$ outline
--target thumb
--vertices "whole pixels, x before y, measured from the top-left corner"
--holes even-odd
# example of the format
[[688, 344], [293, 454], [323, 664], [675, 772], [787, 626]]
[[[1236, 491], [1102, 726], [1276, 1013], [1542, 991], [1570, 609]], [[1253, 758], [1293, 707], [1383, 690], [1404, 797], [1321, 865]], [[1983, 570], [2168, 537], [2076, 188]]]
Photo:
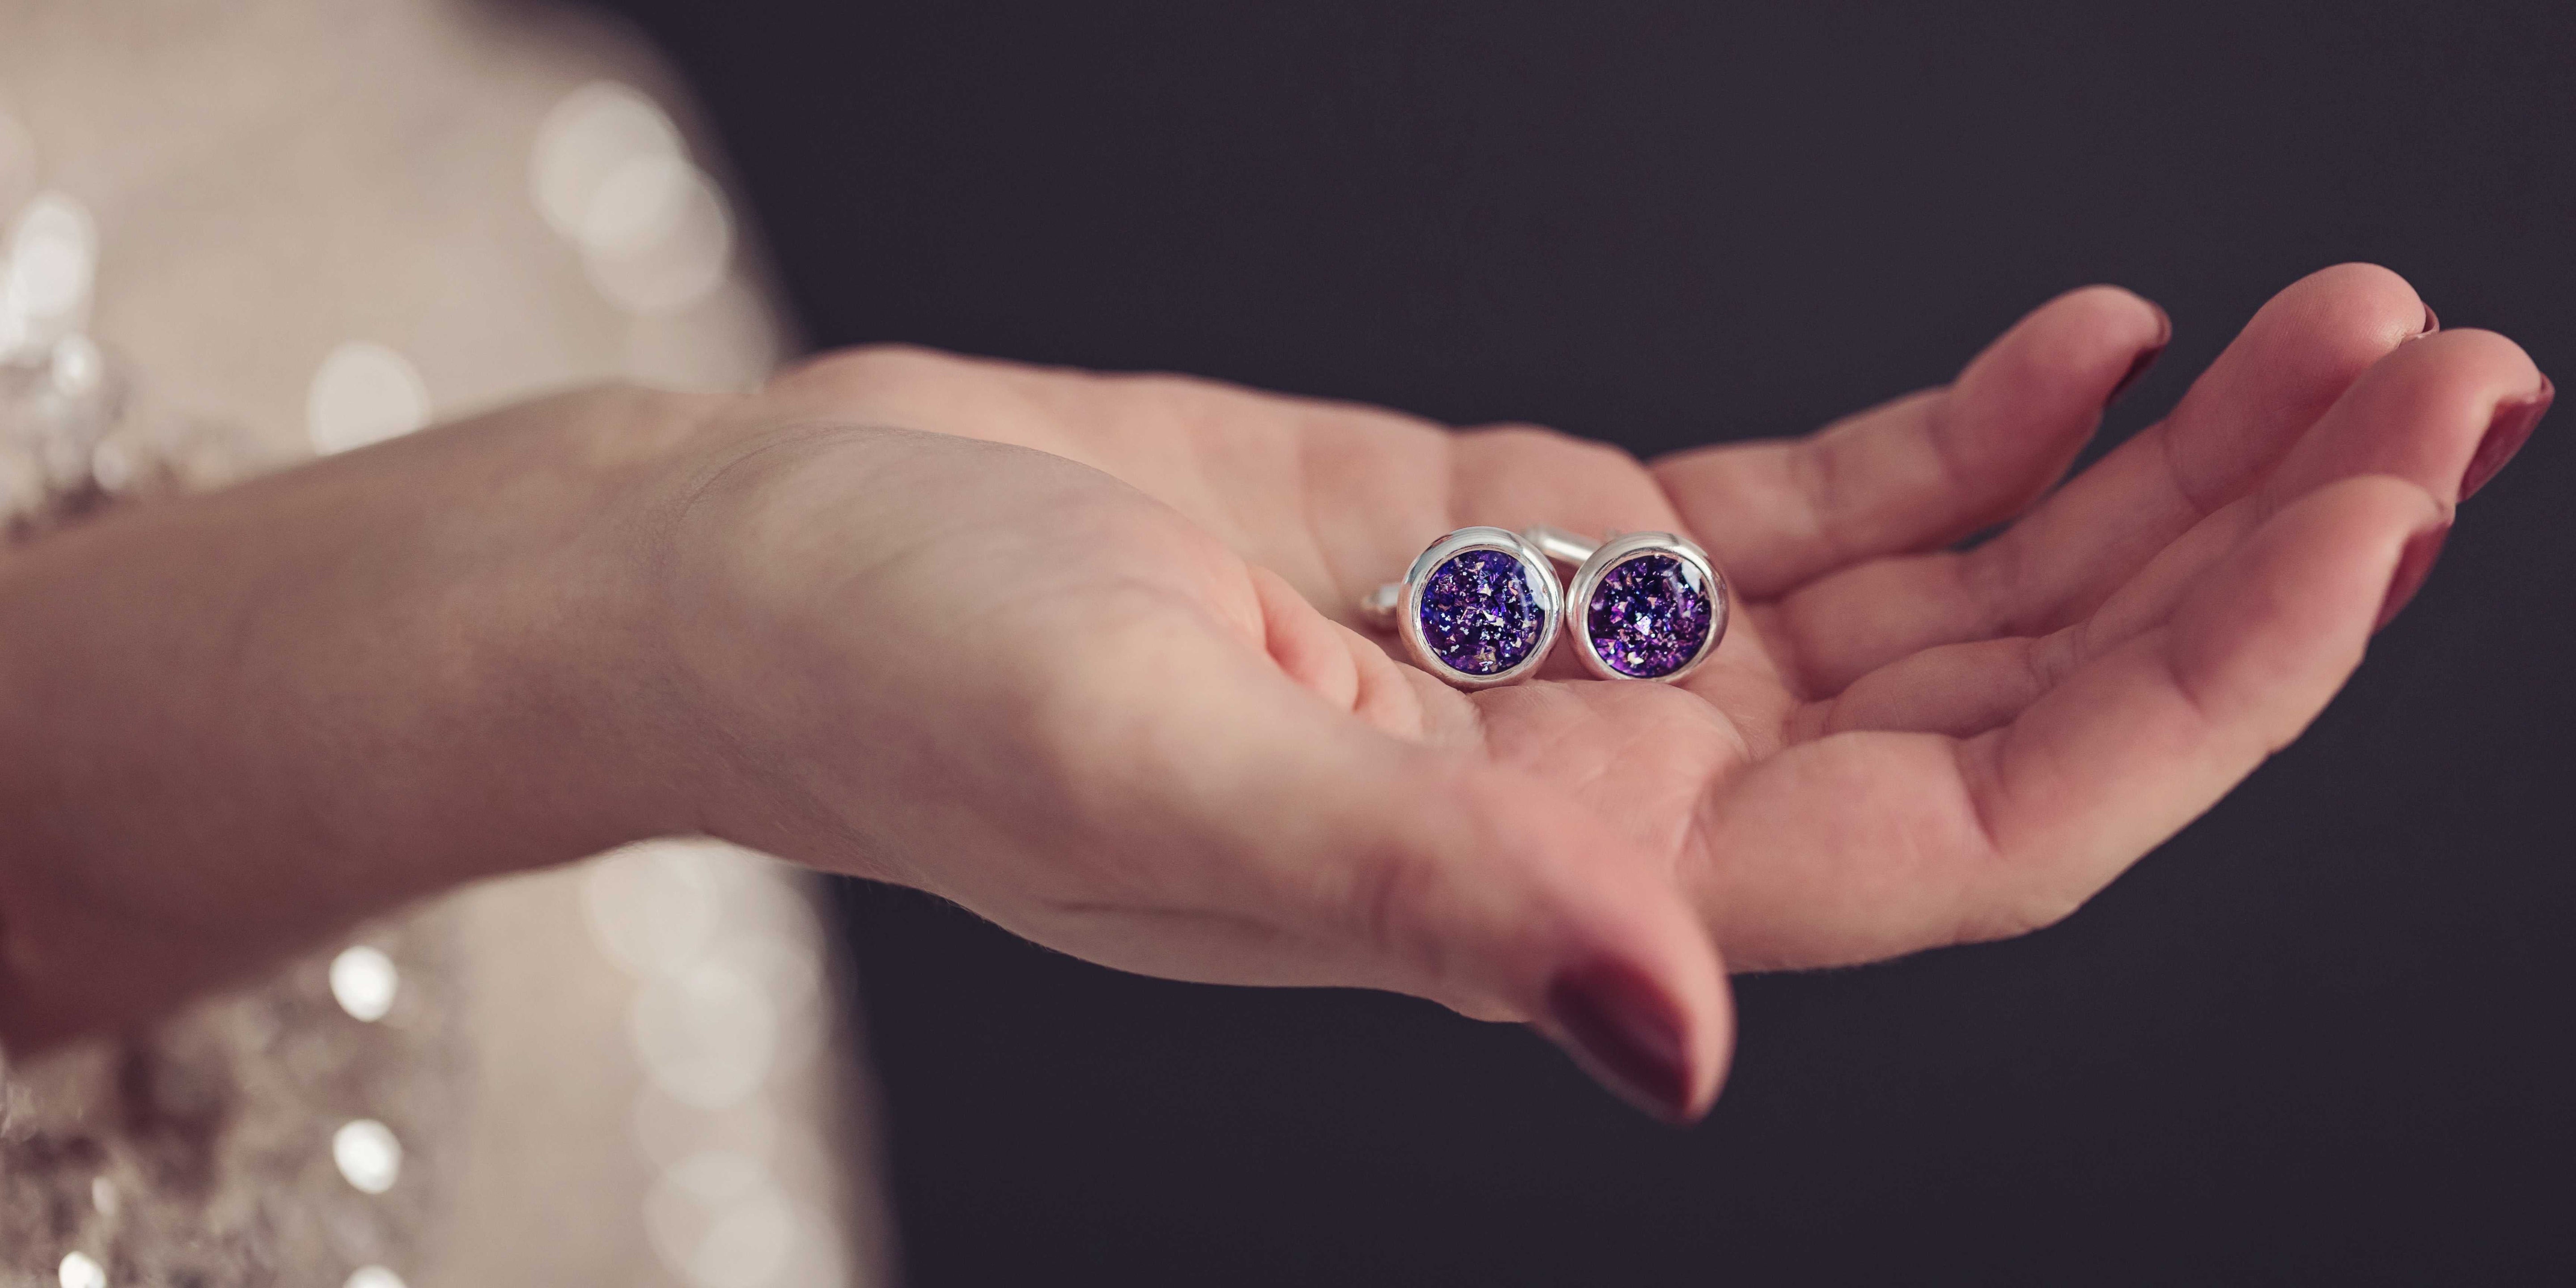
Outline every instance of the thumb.
[[1418, 989], [1477, 1014], [1481, 1002], [1533, 1023], [1598, 1081], [1646, 1111], [1676, 1123], [1698, 1119], [1713, 1102], [1732, 1051], [1733, 1015], [1723, 964], [1707, 928], [1670, 876], [1670, 865], [1634, 848], [1549, 784], [1487, 768], [1431, 765], [1385, 779], [1397, 792], [1347, 824], [1386, 836], [1384, 847], [1352, 873], [1363, 885], [1368, 933], [1396, 964], [1418, 970]]
[[1133, 933], [1075, 950], [1137, 970], [1242, 983], [1361, 985], [1421, 995], [1480, 1018], [1527, 1021], [1564, 1047], [1592, 1076], [1646, 1110], [1675, 1123], [1697, 1119], [1714, 1099], [1732, 1048], [1732, 1010], [1717, 946], [1665, 857], [1629, 840], [1553, 783], [1494, 765], [1473, 749], [1434, 748], [1383, 733], [1255, 655], [1190, 649], [1158, 658], [1151, 683], [1121, 697], [1119, 710], [1140, 722], [1118, 737], [1112, 777], [1134, 788], [1093, 815], [1120, 819], [1117, 848], [1152, 872], [1154, 916], [1128, 922]]

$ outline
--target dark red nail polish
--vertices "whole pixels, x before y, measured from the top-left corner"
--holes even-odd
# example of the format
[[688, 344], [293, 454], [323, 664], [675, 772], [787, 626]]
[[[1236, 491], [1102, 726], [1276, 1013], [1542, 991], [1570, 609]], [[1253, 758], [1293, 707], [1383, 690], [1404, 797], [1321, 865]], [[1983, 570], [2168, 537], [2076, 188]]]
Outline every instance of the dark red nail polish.
[[1567, 1047], [1587, 1072], [1642, 1109], [1669, 1123], [1681, 1124], [1691, 1120], [1688, 1060], [1680, 1014], [1663, 992], [1635, 968], [1611, 960], [1567, 970], [1549, 986], [1546, 1005]]
[[2374, 630], [2384, 628], [2411, 600], [2420, 588], [2438, 558], [2452, 524], [2446, 521], [2418, 530], [2408, 538], [2393, 572]]
[[2424, 306], [2424, 324], [2417, 336], [2430, 335], [2436, 333], [2442, 328], [2437, 314], [2430, 304], [2426, 302]]
[[2459, 491], [2463, 500], [2474, 494], [2497, 474], [2522, 447], [2554, 400], [2554, 384], [2544, 376], [2540, 389], [2528, 398], [2500, 403], [2495, 410], [2491, 423], [2463, 474]]
[[2150, 368], [2164, 350], [2165, 342], [2159, 342], [2139, 352], [2128, 369], [2105, 398], [2105, 406], [2115, 400]]

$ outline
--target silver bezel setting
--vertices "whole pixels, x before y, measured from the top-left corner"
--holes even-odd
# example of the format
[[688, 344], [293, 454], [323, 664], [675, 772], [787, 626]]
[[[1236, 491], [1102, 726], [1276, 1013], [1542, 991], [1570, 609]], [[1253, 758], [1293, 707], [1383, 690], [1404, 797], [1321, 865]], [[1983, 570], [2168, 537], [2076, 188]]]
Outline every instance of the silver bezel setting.
[[[1544, 664], [1561, 629], [1565, 601], [1563, 588], [1553, 567], [1540, 551], [1511, 530], [1495, 527], [1476, 526], [1457, 529], [1434, 542], [1416, 558], [1406, 576], [1394, 626], [1416, 665], [1456, 687], [1473, 690], [1507, 685], [1529, 677]], [[1421, 599], [1429, 575], [1458, 554], [1488, 549], [1510, 555], [1522, 565], [1541, 604], [1542, 620], [1539, 638], [1526, 658], [1507, 669], [1487, 676], [1457, 670], [1440, 659], [1423, 636], [1420, 617]]]
[[[1704, 549], [1686, 537], [1667, 532], [1638, 532], [1616, 537], [1598, 546], [1580, 565], [1566, 589], [1566, 611], [1575, 621], [1571, 634], [1584, 667], [1597, 678], [1674, 684], [1690, 675], [1712, 655], [1726, 632], [1731, 614], [1731, 591], [1724, 577]], [[1650, 553], [1676, 557], [1697, 568], [1711, 587], [1711, 621], [1706, 639], [1690, 659], [1677, 669], [1662, 676], [1642, 677], [1622, 673], [1602, 658], [1589, 632], [1589, 604], [1601, 581], [1614, 567]]]

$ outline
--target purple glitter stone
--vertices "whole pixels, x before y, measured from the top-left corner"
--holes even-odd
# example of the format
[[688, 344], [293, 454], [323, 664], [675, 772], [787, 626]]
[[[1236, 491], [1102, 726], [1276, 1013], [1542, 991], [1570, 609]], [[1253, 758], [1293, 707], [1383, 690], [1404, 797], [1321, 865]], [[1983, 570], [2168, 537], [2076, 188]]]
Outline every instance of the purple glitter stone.
[[1691, 662], [1707, 639], [1712, 623], [1712, 603], [1707, 580], [1696, 566], [1669, 554], [1649, 553], [1620, 562], [1600, 578], [1586, 610], [1589, 639], [1602, 660], [1621, 675], [1650, 679], [1670, 674]]
[[1498, 674], [1526, 660], [1539, 641], [1545, 621], [1545, 607], [1520, 560], [1495, 550], [1472, 550], [1454, 556], [1435, 569], [1422, 585], [1419, 613], [1421, 632], [1432, 653], [1448, 666], [1462, 673], [1482, 676]]

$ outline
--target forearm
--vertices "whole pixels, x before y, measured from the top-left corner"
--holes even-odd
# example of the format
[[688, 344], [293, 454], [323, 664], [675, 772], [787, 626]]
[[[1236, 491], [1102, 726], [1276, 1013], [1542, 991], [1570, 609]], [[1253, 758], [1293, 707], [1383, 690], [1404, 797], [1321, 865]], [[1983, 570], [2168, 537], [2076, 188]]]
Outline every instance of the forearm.
[[482, 875], [549, 864], [693, 822], [666, 755], [685, 718], [658, 662], [643, 503], [705, 414], [706, 404], [662, 395], [606, 393], [547, 400], [219, 493], [110, 515], [0, 558], [0, 923], [0, 1031], [16, 1048], [137, 1016], [401, 901]]

